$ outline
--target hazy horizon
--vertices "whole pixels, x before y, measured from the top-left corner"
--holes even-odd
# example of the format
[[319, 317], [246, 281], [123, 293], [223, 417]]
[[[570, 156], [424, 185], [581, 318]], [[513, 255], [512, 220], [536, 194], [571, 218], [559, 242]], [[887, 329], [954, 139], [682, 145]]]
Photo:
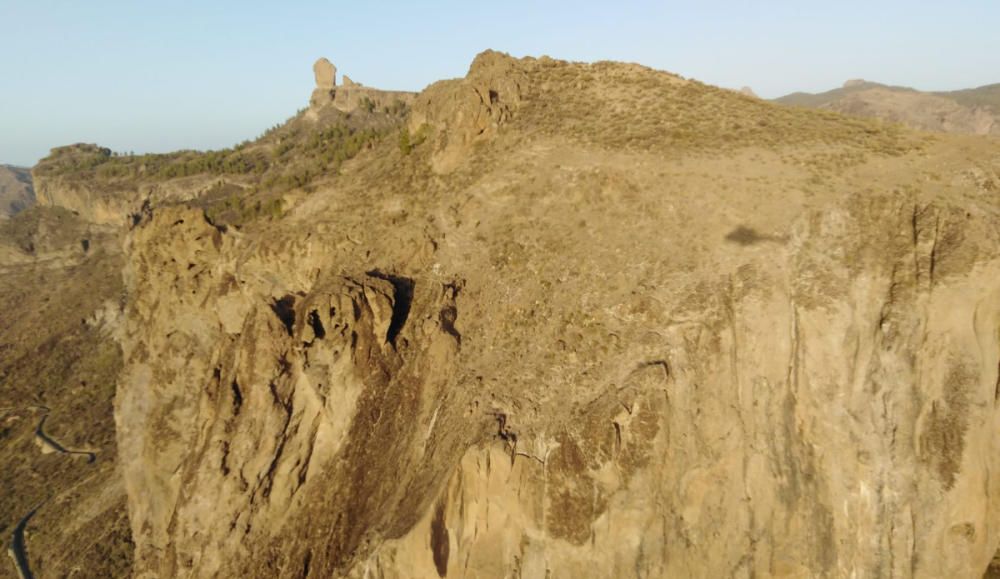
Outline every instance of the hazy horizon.
[[1, 0], [0, 17], [9, 30], [0, 39], [0, 52], [10, 56], [0, 77], [0, 163], [31, 166], [52, 147], [89, 141], [120, 151], [148, 152], [225, 147], [256, 136], [306, 106], [313, 83], [311, 63], [324, 55], [355, 80], [379, 88], [418, 90], [437, 80], [463, 76], [475, 54], [490, 48], [521, 56], [546, 56], [577, 61], [615, 60], [635, 62], [728, 88], [750, 87], [765, 99], [796, 91], [823, 92], [854, 77], [926, 90], [956, 90], [1000, 82], [1000, 37], [989, 30], [1000, 17], [1000, 6], [986, 1], [966, 0], [939, 6], [918, 6], [895, 0], [876, 5], [855, 1], [830, 3], [777, 1], [764, 8], [736, 0], [719, 0], [688, 7], [676, 2], [636, 2], [625, 6], [593, 1], [549, 3], [540, 8], [523, 1], [506, 2], [503, 10], [446, 1], [427, 6], [396, 2], [339, 9], [321, 2], [295, 2], [275, 6], [226, 0], [209, 5], [183, 2], [153, 7], [118, 1], [94, 4]]

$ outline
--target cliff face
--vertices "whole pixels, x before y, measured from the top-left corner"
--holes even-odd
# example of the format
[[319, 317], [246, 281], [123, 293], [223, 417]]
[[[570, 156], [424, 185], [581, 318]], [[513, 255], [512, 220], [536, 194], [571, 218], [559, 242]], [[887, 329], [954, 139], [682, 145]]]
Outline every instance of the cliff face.
[[94, 145], [78, 144], [54, 149], [52, 154], [33, 168], [32, 175], [38, 205], [45, 207], [56, 207], [71, 211], [87, 222], [106, 226], [125, 227], [130, 221], [132, 215], [141, 212], [144, 205], [190, 200], [204, 194], [219, 179], [204, 175], [195, 175], [185, 178], [169, 180], [157, 180], [152, 178], [124, 183], [110, 183], [59, 170], [66, 166], [77, 168], [96, 166], [110, 158], [111, 151]]
[[138, 221], [126, 240], [128, 294], [115, 416], [140, 577], [462, 577], [981, 576], [1000, 544], [998, 370], [1000, 363], [1000, 263], [997, 145], [974, 137], [930, 139], [820, 113], [786, 109], [637, 66], [512, 59], [490, 52], [479, 57], [465, 79], [436, 84], [417, 97], [409, 122], [414, 146], [382, 140], [345, 165], [340, 175], [319, 184], [283, 217], [234, 228], [213, 224], [194, 206], [155, 207]]

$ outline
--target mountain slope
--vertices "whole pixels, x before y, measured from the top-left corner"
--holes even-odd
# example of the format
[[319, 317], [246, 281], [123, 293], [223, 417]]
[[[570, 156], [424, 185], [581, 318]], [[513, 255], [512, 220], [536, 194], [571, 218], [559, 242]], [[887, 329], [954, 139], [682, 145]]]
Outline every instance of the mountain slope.
[[925, 135], [829, 113], [786, 108], [635, 65], [570, 63], [483, 53], [465, 78], [437, 83], [416, 96], [402, 131], [375, 139], [337, 171], [290, 195], [284, 211], [223, 228], [196, 201], [149, 207], [128, 234], [124, 362], [115, 409], [139, 576], [423, 577], [568, 576], [981, 576], [999, 544], [995, 388], [1000, 360], [1000, 256], [997, 145], [984, 139]]
[[776, 99], [778, 103], [795, 106], [818, 108], [835, 111], [850, 115], [875, 118], [901, 123], [916, 129], [939, 132], [974, 134], [1000, 134], [1000, 84], [952, 92], [921, 92], [910, 88], [889, 86], [865, 81], [848, 81], [844, 87], [817, 94], [795, 93]]
[[[465, 78], [438, 82], [397, 106], [324, 80], [308, 109], [254, 141], [223, 151], [123, 157], [91, 144], [58, 149], [33, 170], [44, 211], [76, 210], [84, 226], [19, 228], [8, 235], [8, 262], [39, 266], [26, 247], [75, 265], [76, 227], [123, 236], [122, 256], [108, 248], [106, 268], [122, 267], [124, 311], [98, 305], [118, 291], [117, 278], [95, 267], [73, 292], [10, 294], [12, 307], [27, 298], [31, 320], [11, 319], [9, 344], [32, 348], [31, 327], [45, 327], [45, 304], [89, 314], [78, 326], [64, 313], [50, 329], [84, 360], [101, 360], [72, 345], [78, 332], [116, 338], [122, 353], [99, 367], [118, 373], [114, 405], [118, 461], [128, 505], [136, 577], [403, 577], [981, 576], [1000, 546], [996, 387], [1000, 362], [1000, 144], [975, 136], [933, 135], [823, 111], [784, 107], [637, 65], [522, 59], [487, 51], [476, 58]], [[59, 550], [44, 534], [55, 518], [41, 510], [28, 523], [31, 563], [45, 570]], [[55, 357], [10, 356], [24, 362], [15, 394], [30, 394], [30, 369]], [[44, 389], [92, 399], [95, 412], [108, 406], [104, 389]], [[13, 492], [17, 513], [29, 513], [37, 486]], [[32, 432], [19, 425], [16, 448], [27, 449]], [[109, 446], [78, 436], [66, 444]]]
[[[0, 488], [0, 529], [5, 547], [20, 543], [22, 557], [35, 577], [99, 576], [124, 577], [131, 572], [133, 550], [123, 483], [118, 464], [112, 403], [117, 377], [122, 367], [121, 350], [112, 336], [120, 316], [122, 254], [116, 232], [84, 222], [64, 208], [33, 207], [0, 224]], [[0, 576], [14, 576], [14, 567], [5, 560]], [[86, 454], [73, 454], [74, 450], [94, 454], [91, 462]]]
[[26, 169], [5, 165], [0, 165], [0, 219], [7, 219], [31, 206], [35, 201], [30, 172]]

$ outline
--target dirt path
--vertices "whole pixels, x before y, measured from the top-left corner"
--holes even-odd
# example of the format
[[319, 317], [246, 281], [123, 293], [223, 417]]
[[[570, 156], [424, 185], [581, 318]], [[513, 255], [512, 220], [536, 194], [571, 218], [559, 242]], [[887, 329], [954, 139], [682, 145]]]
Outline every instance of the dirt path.
[[[12, 534], [8, 553], [14, 564], [20, 579], [33, 579], [33, 575], [30, 569], [25, 540], [25, 530], [28, 523], [45, 501], [35, 507], [19, 521]], [[96, 462], [96, 453], [92, 451], [71, 449], [67, 448], [51, 437], [43, 430], [51, 409], [44, 406], [32, 406], [27, 408], [44, 412], [37, 425], [34, 433], [35, 441], [43, 454], [57, 453], [69, 455], [86, 457], [88, 465]]]

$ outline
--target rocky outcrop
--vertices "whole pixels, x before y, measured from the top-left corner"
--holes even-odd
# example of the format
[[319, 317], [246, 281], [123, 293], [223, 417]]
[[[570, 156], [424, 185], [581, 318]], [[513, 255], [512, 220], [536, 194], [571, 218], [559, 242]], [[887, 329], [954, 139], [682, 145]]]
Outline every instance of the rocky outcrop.
[[76, 169], [97, 165], [102, 159], [111, 157], [111, 150], [92, 144], [78, 144], [55, 148], [31, 170], [39, 206], [65, 208], [90, 223], [120, 227], [129, 225], [135, 215], [140, 214], [144, 206], [195, 199], [220, 182], [219, 177], [207, 174], [171, 179], [160, 179], [153, 177], [120, 184], [98, 180], [75, 171], [60, 171], [67, 166]]
[[128, 225], [136, 215], [142, 212], [143, 206], [171, 201], [182, 201], [197, 198], [219, 181], [211, 176], [200, 176], [170, 181], [137, 184], [133, 187], [110, 190], [102, 184], [91, 184], [72, 178], [36, 176], [38, 204], [47, 207], [58, 207], [68, 209], [88, 222], [119, 227]]
[[317, 89], [333, 89], [336, 85], [336, 68], [327, 58], [320, 58], [314, 63], [313, 68], [315, 79]]
[[[461, 341], [454, 327], [457, 284], [423, 284], [383, 271], [284, 270], [278, 285], [256, 283], [257, 275], [276, 279], [262, 267], [269, 259], [225, 263], [241, 241], [208, 225], [198, 212], [163, 211], [132, 237], [131, 287], [137, 297], [129, 307], [125, 354], [130, 363], [121, 380], [116, 412], [122, 454], [137, 457], [124, 468], [128, 489], [136, 498], [131, 517], [139, 539], [140, 576], [177, 576], [256, 571], [259, 561], [253, 545], [270, 545], [273, 570], [292, 567], [342, 568], [373, 534], [405, 530], [427, 506], [430, 497], [413, 489], [431, 489], [446, 475], [440, 457], [429, 461], [430, 452], [456, 460], [461, 430], [433, 433], [423, 427], [434, 419], [469, 421], [461, 407], [442, 408], [442, 401], [452, 398], [454, 360]], [[143, 331], [142, 324], [161, 325], [160, 307], [171, 307], [176, 315], [165, 335]], [[150, 303], [163, 287], [184, 288], [166, 302]], [[272, 531], [279, 529], [301, 539], [280, 548]], [[180, 276], [164, 259], [193, 265]], [[298, 274], [307, 273], [295, 286], [282, 284]], [[323, 532], [322, 550], [309, 538]], [[169, 463], [181, 468], [175, 474], [163, 470]], [[351, 481], [332, 491], [330, 481]], [[159, 228], [162, 219], [171, 219], [170, 230]], [[168, 367], [185, 370], [163, 374]], [[192, 347], [203, 353], [192, 359]]]
[[343, 112], [362, 111], [370, 113], [376, 111], [394, 111], [408, 106], [414, 98], [414, 93], [401, 91], [386, 91], [364, 86], [344, 76], [342, 86], [336, 86], [336, 67], [325, 58], [320, 58], [314, 65], [316, 85], [311, 97], [309, 114], [310, 118], [317, 119], [325, 107], [331, 107]]
[[426, 126], [438, 134], [448, 135], [446, 139], [439, 139], [433, 155], [433, 165], [438, 172], [448, 172], [464, 161], [475, 144], [487, 142], [497, 134], [498, 128], [514, 116], [522, 100], [522, 87], [526, 81], [526, 71], [533, 63], [519, 63], [503, 53], [486, 51], [475, 58], [465, 78], [438, 82], [430, 86], [416, 98], [409, 123], [410, 133], [416, 133]]
[[320, 58], [314, 63], [313, 68], [316, 85], [310, 99], [310, 107], [320, 107], [331, 102], [335, 98], [336, 75], [336, 68], [327, 58]]
[[[983, 139], [943, 137], [931, 142], [858, 121], [787, 109], [635, 67], [522, 60], [490, 52], [479, 56], [465, 79], [432, 85], [415, 102], [410, 127], [429, 127], [428, 141], [408, 152], [387, 141], [351, 161], [337, 181], [318, 189], [282, 219], [235, 230], [211, 224], [197, 208], [152, 207], [129, 233], [123, 367], [115, 411], [140, 577], [519, 577], [981, 576], [1000, 545], [997, 373], [1000, 363], [1000, 240], [997, 234], [997, 144]], [[535, 126], [585, 77], [596, 87], [612, 85], [610, 123], [639, 105], [639, 95], [706, 103], [713, 116], [683, 120], [715, 127], [726, 110], [748, 126], [797, 124], [796, 149], [733, 148], [715, 156], [660, 144], [654, 131], [614, 148], [565, 122]]]

